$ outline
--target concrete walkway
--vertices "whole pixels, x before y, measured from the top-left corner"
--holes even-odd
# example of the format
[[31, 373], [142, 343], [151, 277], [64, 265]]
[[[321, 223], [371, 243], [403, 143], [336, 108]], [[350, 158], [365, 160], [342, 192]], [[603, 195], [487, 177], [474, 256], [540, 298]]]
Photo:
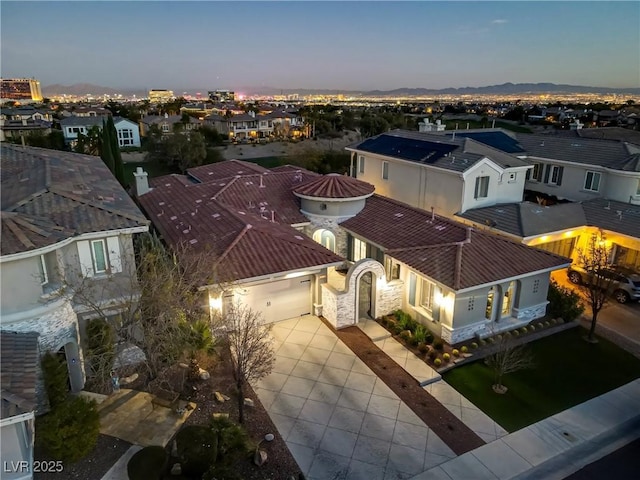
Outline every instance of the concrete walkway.
[[363, 479], [374, 480], [408, 478], [456, 456], [449, 447], [432, 431], [317, 317], [307, 316], [278, 323], [271, 329], [276, 345], [276, 363], [273, 373], [256, 384], [254, 389], [308, 480], [345, 479], [354, 480]]
[[359, 322], [358, 327], [366, 333], [378, 347], [386, 353], [408, 372], [415, 379], [437, 400], [486, 442], [491, 442], [509, 433], [448, 384], [441, 380], [441, 376], [433, 369], [392, 337], [390, 333], [374, 320]]

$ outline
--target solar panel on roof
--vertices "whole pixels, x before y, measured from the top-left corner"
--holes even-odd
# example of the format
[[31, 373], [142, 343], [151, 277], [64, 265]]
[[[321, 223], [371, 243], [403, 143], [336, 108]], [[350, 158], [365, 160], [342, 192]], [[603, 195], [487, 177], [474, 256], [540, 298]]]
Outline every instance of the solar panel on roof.
[[[464, 132], [456, 131], [454, 135], [461, 137], [470, 138], [479, 142], [500, 150], [507, 153], [521, 153], [525, 151], [520, 145], [517, 140], [502, 132]], [[448, 137], [454, 134], [447, 134]]]
[[432, 163], [454, 151], [458, 146], [454, 145], [400, 137], [385, 135], [368, 139], [359, 145], [358, 149], [382, 155], [390, 156], [423, 163]]

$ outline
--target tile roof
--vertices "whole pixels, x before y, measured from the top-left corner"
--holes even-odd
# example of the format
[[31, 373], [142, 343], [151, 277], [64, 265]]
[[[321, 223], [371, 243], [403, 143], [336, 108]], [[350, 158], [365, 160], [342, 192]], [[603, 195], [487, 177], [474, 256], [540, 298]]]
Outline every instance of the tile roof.
[[223, 280], [236, 280], [342, 262], [342, 258], [288, 225], [272, 222], [269, 217], [261, 218], [257, 204], [251, 209], [229, 206], [211, 196], [208, 192], [209, 184], [187, 187], [158, 187], [139, 197], [139, 201], [160, 233], [171, 246], [189, 243], [193, 249], [205, 249], [211, 256], [219, 275], [227, 275]]
[[582, 202], [582, 206], [586, 220], [586, 224], [633, 237], [640, 238], [640, 205], [635, 205], [600, 198]]
[[502, 204], [469, 210], [459, 214], [457, 216], [471, 221], [478, 225], [485, 226], [524, 238], [582, 226], [586, 225], [587, 221], [581, 203], [567, 203], [550, 206], [543, 206], [530, 202]]
[[2, 239], [0, 253], [6, 255], [28, 251], [47, 246], [79, 234], [147, 226], [148, 222], [99, 157], [30, 147], [2, 144], [0, 161], [1, 201], [2, 210], [1, 223]]
[[[469, 227], [437, 215], [433, 215], [388, 198], [375, 195], [368, 199], [364, 210], [356, 216], [343, 222], [341, 226], [352, 233], [381, 247], [386, 253], [439, 282], [455, 290], [481, 285], [539, 270], [552, 269], [568, 264], [570, 260], [542, 250], [535, 249], [496, 235], [479, 231], [471, 231]], [[456, 264], [460, 264], [460, 269], [456, 270]]]
[[297, 195], [307, 197], [328, 198], [336, 199], [341, 198], [353, 198], [367, 196], [373, 194], [375, 187], [370, 184], [349, 176], [337, 174], [328, 174], [315, 179], [293, 188], [293, 192]]
[[264, 173], [270, 170], [255, 163], [233, 159], [192, 168], [187, 170], [188, 175], [196, 179], [202, 183], [207, 183], [211, 181], [218, 180], [239, 175], [245, 175], [255, 173]]
[[35, 332], [21, 333], [2, 330], [0, 334], [0, 362], [2, 366], [0, 373], [0, 378], [2, 405], [1, 413], [3, 419], [12, 414], [10, 404], [18, 407], [18, 412], [13, 411], [13, 414], [33, 411], [36, 407], [36, 392], [37, 370], [39, 360], [38, 339], [39, 334]]
[[475, 131], [446, 131], [446, 135], [450, 137], [454, 135], [458, 137], [469, 138], [488, 145], [492, 147], [507, 153], [519, 153], [524, 152], [523, 148], [519, 145], [517, 140], [503, 131], [490, 130], [492, 131]]
[[517, 139], [525, 151], [525, 155], [540, 158], [553, 159], [586, 165], [594, 165], [617, 169], [625, 169], [624, 165], [630, 161], [631, 152], [622, 141], [569, 137], [550, 135], [538, 135], [517, 133]]

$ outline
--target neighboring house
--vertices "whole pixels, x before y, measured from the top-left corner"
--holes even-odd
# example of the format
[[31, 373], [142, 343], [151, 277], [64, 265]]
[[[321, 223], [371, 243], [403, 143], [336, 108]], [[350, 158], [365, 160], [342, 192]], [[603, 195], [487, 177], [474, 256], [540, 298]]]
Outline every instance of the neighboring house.
[[450, 217], [459, 212], [499, 203], [522, 201], [526, 173], [532, 166], [507, 152], [498, 150], [471, 139], [458, 137], [450, 138], [432, 133], [421, 133], [405, 131], [392, 131], [365, 140], [345, 148], [351, 152], [351, 170], [353, 176], [375, 186], [377, 193], [406, 203], [410, 205]]
[[52, 122], [52, 117], [50, 112], [46, 110], [37, 109], [30, 107], [21, 107], [19, 108], [2, 108], [0, 111], [0, 141], [6, 141], [7, 139], [18, 138], [25, 136], [37, 131], [47, 134], [51, 132]]
[[212, 270], [221, 285], [229, 281], [231, 286], [220, 296], [215, 285], [203, 285], [209, 292], [211, 308], [224, 310], [231, 299], [240, 300], [261, 313], [268, 323], [310, 313], [321, 314], [337, 328], [352, 325], [369, 316], [377, 317], [402, 307], [448, 342], [454, 343], [523, 325], [545, 314], [550, 271], [568, 266], [569, 259], [526, 246], [497, 235], [478, 231], [437, 215], [374, 194], [373, 185], [348, 176], [332, 174], [322, 176], [289, 165], [269, 170], [250, 163], [233, 160], [187, 170], [187, 176], [175, 175], [153, 179], [150, 187], [141, 169], [136, 175], [138, 201], [166, 242], [171, 246], [184, 245], [211, 253]]
[[63, 117], [69, 117], [73, 116], [80, 117], [100, 117], [111, 116], [112, 112], [106, 108], [94, 106], [74, 106], [69, 110], [64, 110], [61, 112]]
[[[640, 145], [622, 141], [594, 138], [598, 135], [609, 135], [605, 129], [583, 129], [573, 136], [517, 134], [501, 130], [462, 132], [458, 133], [497, 148], [508, 148], [521, 159], [532, 164], [533, 168], [527, 175], [526, 190], [538, 198], [540, 204], [500, 205], [472, 210], [460, 211], [457, 217], [478, 225], [485, 224], [497, 232], [503, 232], [521, 239], [525, 243], [576, 259], [580, 251], [586, 252], [589, 238], [597, 229], [602, 229], [613, 248], [612, 261], [640, 270], [640, 197]], [[574, 204], [545, 206], [549, 197], [578, 202]], [[514, 219], [519, 223], [515, 228]]]
[[[0, 329], [4, 332], [39, 332], [38, 343], [41, 354], [50, 351], [64, 356], [68, 369], [70, 390], [76, 392], [84, 388], [85, 368], [83, 357], [84, 327], [87, 319], [101, 316], [92, 305], [99, 305], [110, 321], [116, 322], [125, 300], [133, 295], [131, 287], [135, 278], [135, 262], [132, 240], [134, 234], [148, 231], [148, 222], [99, 157], [14, 145], [1, 145], [1, 224], [2, 242], [0, 246]], [[47, 406], [42, 380], [39, 376], [36, 391], [39, 413]], [[83, 301], [78, 298], [83, 290]], [[85, 300], [90, 297], [92, 306]]]
[[162, 135], [166, 135], [173, 134], [176, 130], [184, 132], [189, 132], [198, 130], [202, 124], [201, 121], [190, 116], [187, 123], [183, 122], [182, 115], [150, 115], [143, 117], [140, 121], [140, 135], [145, 138], [149, 133], [152, 127], [155, 126]]
[[[74, 146], [77, 141], [79, 134], [87, 135], [93, 127], [97, 127], [101, 130], [106, 117], [102, 116], [91, 116], [83, 117], [71, 116], [60, 121], [64, 137], [67, 144]], [[118, 138], [119, 148], [136, 147], [141, 147], [139, 127], [136, 123], [121, 117], [114, 117], [113, 119]]]
[[36, 386], [39, 360], [38, 333], [34, 332], [21, 333], [6, 331], [0, 331], [0, 342], [1, 412], [0, 421], [1, 443], [2, 478], [6, 480], [28, 480], [33, 478], [35, 412], [36, 406]]
[[299, 115], [284, 111], [277, 110], [272, 112], [263, 114], [256, 114], [252, 111], [248, 113], [230, 116], [212, 115], [205, 118], [205, 123], [212, 125], [219, 133], [228, 135], [230, 139], [235, 139], [239, 140], [248, 139], [256, 139], [273, 137], [284, 138], [296, 138], [304, 135], [308, 136], [303, 119]]

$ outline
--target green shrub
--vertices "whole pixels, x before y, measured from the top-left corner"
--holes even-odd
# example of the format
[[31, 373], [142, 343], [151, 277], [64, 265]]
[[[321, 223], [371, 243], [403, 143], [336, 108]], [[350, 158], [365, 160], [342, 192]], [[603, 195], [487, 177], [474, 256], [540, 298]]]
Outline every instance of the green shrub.
[[210, 427], [191, 425], [183, 427], [177, 434], [176, 438], [178, 457], [182, 467], [182, 471], [187, 475], [200, 477], [216, 462], [219, 450], [218, 443], [218, 435], [212, 431]]
[[553, 318], [561, 317], [566, 322], [574, 321], [585, 311], [581, 301], [580, 295], [576, 292], [570, 289], [560, 286], [557, 282], [552, 281], [549, 286], [548, 294], [547, 298], [549, 302], [547, 309], [547, 313]]
[[250, 444], [248, 435], [243, 427], [234, 423], [227, 418], [217, 418], [212, 420], [211, 425], [211, 431], [215, 433], [217, 437], [217, 445], [218, 449], [217, 456], [218, 463], [230, 464], [234, 462], [239, 458], [248, 454], [254, 447]]
[[460, 355], [460, 353], [458, 349], [453, 349], [452, 351], [452, 355], [455, 357], [459, 357]]
[[418, 344], [418, 349], [420, 353], [426, 353], [430, 350], [429, 346], [425, 343], [424, 342]]
[[400, 333], [400, 337], [406, 341], [409, 341], [411, 338], [412, 334], [410, 330], [404, 330]]
[[[464, 354], [468, 352], [468, 347], [466, 346], [462, 346], [460, 350], [461, 353]], [[474, 347], [472, 348], [477, 348], [477, 345]], [[473, 344], [472, 345], [473, 347]]]
[[426, 339], [428, 331], [426, 327], [425, 326], [421, 324], [417, 324], [414, 331], [414, 337], [418, 343], [424, 343]]
[[498, 334], [497, 336], [496, 334], [495, 340], [497, 341], [501, 341], [503, 340], [503, 336], [502, 334]]
[[518, 337], [520, 334], [521, 333], [517, 330], [514, 330], [513, 332], [513, 336]]
[[38, 418], [36, 441], [50, 456], [57, 460], [72, 463], [77, 461], [92, 451], [96, 444], [99, 434], [100, 422], [95, 402], [81, 397], [70, 397], [64, 403], [57, 405], [47, 414]]
[[396, 313], [396, 316], [398, 320], [398, 325], [402, 326], [402, 330], [407, 330], [411, 331], [415, 330], [417, 323], [412, 319], [410, 315], [404, 312], [400, 311], [400, 314]]
[[442, 357], [444, 362], [448, 362], [450, 359], [450, 354], [448, 353], [444, 353]]
[[551, 322], [551, 325], [555, 325], [557, 324], [557, 320], [554, 318], [552, 318], [550, 322]]
[[504, 338], [510, 338], [512, 336], [511, 332], [508, 331], [504, 333]]
[[438, 351], [442, 351], [444, 346], [444, 344], [442, 340], [440, 339], [436, 339], [433, 343], [433, 347]]
[[441, 366], [442, 362], [443, 361], [439, 358], [436, 358], [434, 361], [434, 365], [437, 367]]
[[535, 331], [535, 327], [532, 323], [529, 327], [529, 331], [533, 332]]
[[544, 325], [546, 328], [550, 327], [550, 322], [548, 321], [544, 321]]
[[528, 330], [526, 326], [524, 326], [520, 328], [520, 332], [524, 334], [525, 334], [529, 331]]
[[438, 354], [436, 350], [432, 349], [431, 349], [428, 354], [428, 356], [432, 361], [435, 360]]
[[162, 478], [168, 463], [168, 455], [164, 448], [160, 446], [147, 446], [138, 451], [132, 456], [127, 465], [127, 471], [129, 480], [158, 480]]
[[487, 344], [487, 340], [483, 339], [481, 339], [480, 338], [479, 343], [481, 346], [485, 346]]
[[49, 403], [52, 408], [65, 403], [68, 395], [68, 384], [67, 386], [68, 373], [66, 365], [59, 356], [51, 352], [47, 352], [42, 356], [41, 361], [45, 390], [49, 399]]
[[471, 346], [473, 349], [477, 349], [478, 347], [478, 343], [474, 342], [473, 343], [472, 341]]
[[428, 345], [430, 345], [433, 343], [434, 339], [433, 334], [432, 336], [431, 332], [427, 332], [425, 339], [425, 343]]

